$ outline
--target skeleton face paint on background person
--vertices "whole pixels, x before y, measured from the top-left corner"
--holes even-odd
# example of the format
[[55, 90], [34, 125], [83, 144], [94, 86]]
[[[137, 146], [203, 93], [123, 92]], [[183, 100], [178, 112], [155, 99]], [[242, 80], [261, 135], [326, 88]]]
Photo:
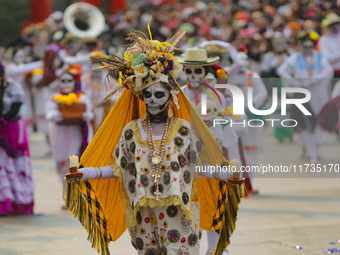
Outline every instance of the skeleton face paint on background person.
[[154, 116], [159, 115], [164, 112], [167, 108], [170, 102], [171, 97], [169, 89], [166, 88], [167, 84], [159, 83], [155, 83], [144, 89], [142, 93], [143, 95], [143, 99], [146, 105], [147, 110], [150, 114]]
[[314, 47], [314, 45], [313, 41], [310, 40], [306, 40], [302, 42], [302, 51], [303, 55], [311, 55], [313, 51]]
[[71, 74], [67, 73], [65, 73], [61, 75], [59, 79], [59, 87], [63, 94], [64, 93], [69, 93], [73, 92], [75, 88], [76, 82], [74, 78]]
[[19, 49], [15, 54], [13, 58], [14, 62], [16, 63], [14, 64], [20, 64], [24, 63], [26, 55], [25, 57], [25, 53], [24, 50], [20, 49]]
[[205, 84], [205, 77], [206, 73], [204, 67], [200, 66], [193, 66], [185, 65], [183, 68], [187, 78], [191, 86], [195, 88], [199, 87]]

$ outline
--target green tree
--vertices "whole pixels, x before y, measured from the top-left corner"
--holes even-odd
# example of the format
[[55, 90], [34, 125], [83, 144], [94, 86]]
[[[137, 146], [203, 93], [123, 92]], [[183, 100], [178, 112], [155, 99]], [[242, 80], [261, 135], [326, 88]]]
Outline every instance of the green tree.
[[15, 41], [19, 37], [24, 24], [29, 21], [30, 9], [30, 1], [26, 0], [0, 0], [0, 45], [6, 45], [11, 42]]

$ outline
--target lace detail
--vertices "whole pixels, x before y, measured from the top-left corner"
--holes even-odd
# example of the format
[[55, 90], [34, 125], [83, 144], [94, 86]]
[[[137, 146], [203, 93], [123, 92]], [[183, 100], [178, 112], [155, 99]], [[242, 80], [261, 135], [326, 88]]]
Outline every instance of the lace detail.
[[160, 198], [158, 201], [154, 199], [148, 198], [144, 196], [138, 200], [137, 204], [135, 206], [133, 210], [130, 203], [130, 199], [125, 189], [123, 181], [123, 176], [121, 170], [114, 157], [111, 156], [110, 164], [113, 169], [114, 175], [120, 178], [120, 196], [121, 202], [125, 209], [125, 213], [127, 217], [128, 225], [133, 228], [137, 223], [137, 214], [140, 207], [148, 207], [152, 208], [159, 207], [174, 205], [176, 206], [179, 205], [183, 211], [183, 213], [189, 220], [193, 220], [193, 202], [198, 202], [198, 187], [199, 183], [198, 178], [197, 172], [192, 184], [192, 188], [190, 204], [190, 210], [187, 210], [183, 204], [180, 195], [171, 195], [165, 198]]
[[[183, 120], [175, 117], [172, 124], [171, 125], [166, 143], [166, 145], [169, 145], [173, 139], [177, 136], [177, 133], [179, 129], [183, 124]], [[141, 133], [137, 124], [137, 120], [135, 120], [130, 123], [130, 127], [133, 131], [133, 133], [136, 137], [135, 141], [139, 144], [140, 147], [147, 147], [148, 145], [147, 140], [143, 140]], [[159, 147], [160, 143], [160, 140], [155, 140], [154, 142], [156, 147]]]

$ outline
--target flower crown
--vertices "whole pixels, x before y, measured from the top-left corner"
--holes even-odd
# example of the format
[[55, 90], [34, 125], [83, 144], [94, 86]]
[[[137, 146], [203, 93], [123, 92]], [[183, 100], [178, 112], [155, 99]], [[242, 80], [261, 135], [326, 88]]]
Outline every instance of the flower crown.
[[90, 60], [99, 62], [104, 65], [98, 68], [107, 67], [110, 75], [118, 80], [115, 88], [108, 92], [105, 98], [106, 100], [122, 89], [130, 89], [136, 96], [140, 96], [141, 91], [152, 84], [159, 82], [167, 83], [167, 85], [170, 81], [175, 83], [181, 69], [180, 65], [172, 53], [176, 45], [185, 33], [185, 30], [180, 30], [171, 38], [169, 42], [161, 42], [153, 40], [149, 27], [150, 40], [142, 31], [134, 31], [129, 33], [126, 40], [132, 41], [132, 43], [125, 52], [123, 56], [117, 53], [110, 56], [92, 56]]

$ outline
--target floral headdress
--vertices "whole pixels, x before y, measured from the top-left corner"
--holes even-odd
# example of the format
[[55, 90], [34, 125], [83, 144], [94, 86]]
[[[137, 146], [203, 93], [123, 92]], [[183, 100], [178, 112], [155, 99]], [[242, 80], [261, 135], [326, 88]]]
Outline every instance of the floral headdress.
[[[122, 57], [120, 54], [116, 53], [110, 56], [92, 56], [90, 60], [100, 62], [104, 65], [101, 67], [107, 67], [111, 76], [117, 79], [117, 83], [115, 88], [108, 92], [105, 98], [106, 100], [122, 89], [130, 89], [138, 98], [142, 90], [154, 83], [161, 82], [169, 84], [171, 83], [175, 83], [181, 69], [179, 64], [172, 53], [176, 45], [185, 33], [185, 30], [180, 30], [171, 38], [169, 42], [161, 42], [153, 40], [149, 28], [150, 39], [141, 31], [134, 31], [129, 33], [126, 40], [133, 41]], [[170, 93], [174, 96], [174, 92]]]

